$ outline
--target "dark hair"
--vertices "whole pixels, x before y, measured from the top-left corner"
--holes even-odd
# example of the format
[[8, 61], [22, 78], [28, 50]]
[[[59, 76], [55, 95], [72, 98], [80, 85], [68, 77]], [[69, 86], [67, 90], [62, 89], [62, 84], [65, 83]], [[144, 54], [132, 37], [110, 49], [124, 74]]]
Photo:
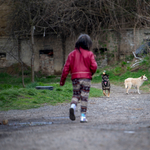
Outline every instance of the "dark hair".
[[92, 46], [92, 41], [89, 35], [85, 34], [81, 34], [78, 38], [76, 44], [75, 43], [75, 48], [76, 48], [80, 51], [79, 49], [80, 47], [86, 50], [90, 50]]

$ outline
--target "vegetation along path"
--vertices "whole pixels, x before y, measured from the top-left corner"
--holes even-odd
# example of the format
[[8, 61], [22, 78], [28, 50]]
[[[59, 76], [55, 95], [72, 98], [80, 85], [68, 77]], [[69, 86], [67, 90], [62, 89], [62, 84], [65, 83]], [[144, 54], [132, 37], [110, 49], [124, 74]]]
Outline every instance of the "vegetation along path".
[[[88, 123], [80, 123], [80, 103], [79, 103], [75, 121], [71, 121], [68, 117], [69, 103], [62, 104], [55, 106], [45, 106], [37, 109], [23, 110], [13, 110], [2, 112], [0, 112], [0, 117], [8, 118], [9, 122], [8, 125], [0, 125], [0, 144], [3, 150], [19, 150], [23, 149], [34, 150], [69, 150], [86, 149], [91, 150], [91, 149], [114, 150], [150, 150], [150, 97], [149, 93], [145, 93], [141, 91], [141, 94], [133, 93], [133, 89], [131, 90], [129, 95], [125, 95], [125, 89], [119, 86], [111, 85], [111, 91], [110, 98], [104, 97], [94, 98], [90, 98], [89, 100], [87, 116], [88, 120]], [[97, 88], [101, 88], [101, 84], [93, 84], [92, 86]]]

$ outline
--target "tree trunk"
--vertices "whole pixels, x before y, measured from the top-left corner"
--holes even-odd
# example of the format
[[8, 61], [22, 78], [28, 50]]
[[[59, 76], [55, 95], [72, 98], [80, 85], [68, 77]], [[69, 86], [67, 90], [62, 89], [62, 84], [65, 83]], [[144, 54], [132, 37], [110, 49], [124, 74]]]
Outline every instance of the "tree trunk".
[[18, 55], [19, 63], [21, 64], [22, 76], [22, 84], [25, 89], [24, 78], [24, 70], [23, 61], [22, 63], [20, 55], [21, 51], [21, 40], [19, 35], [18, 40]]
[[120, 51], [121, 40], [121, 36], [120, 31], [117, 31], [117, 39], [118, 43], [117, 56], [117, 61], [120, 61], [120, 55], [121, 49]]
[[66, 36], [65, 38], [64, 34], [61, 35], [62, 41], [62, 48], [63, 62], [63, 67], [65, 63], [66, 49], [66, 42], [65, 44], [66, 40]]
[[34, 28], [36, 27], [32, 26], [31, 27], [31, 50], [32, 54], [31, 59], [31, 81], [34, 82], [34, 59], [35, 55], [34, 50]]
[[24, 78], [24, 66], [23, 62], [21, 62], [21, 66], [22, 74], [22, 84], [25, 89]]

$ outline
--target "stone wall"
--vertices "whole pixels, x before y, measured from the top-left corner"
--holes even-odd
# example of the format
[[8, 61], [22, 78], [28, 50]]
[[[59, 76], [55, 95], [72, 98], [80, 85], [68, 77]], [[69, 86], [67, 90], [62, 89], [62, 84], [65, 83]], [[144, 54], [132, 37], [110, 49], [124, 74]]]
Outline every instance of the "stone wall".
[[[120, 54], [125, 56], [126, 55], [132, 54], [133, 51], [134, 53], [136, 49], [146, 41], [148, 40], [149, 42], [150, 38], [150, 33], [149, 29], [136, 29], [134, 33], [134, 29], [122, 29], [120, 33], [120, 52], [121, 50]], [[118, 49], [119, 43], [116, 31], [111, 30], [109, 33], [107, 47], [108, 48], [110, 52], [114, 52], [115, 53]]]
[[[117, 60], [117, 55], [116, 54], [118, 50], [119, 47], [120, 49], [120, 57], [123, 61], [127, 55], [131, 55], [133, 51], [134, 51], [145, 41], [150, 39], [150, 33], [148, 29], [142, 29], [134, 31], [133, 29], [125, 29], [127, 30], [122, 30], [119, 35], [114, 31], [112, 30], [108, 30], [106, 38], [99, 34], [98, 33], [96, 37], [91, 35], [91, 38], [93, 42], [92, 52], [96, 55], [96, 60], [100, 68], [105, 66], [109, 63], [107, 62], [111, 63], [111, 64]], [[34, 40], [35, 60], [34, 64], [35, 68], [34, 67], [35, 71], [40, 71], [48, 75], [57, 74], [61, 74], [63, 66], [63, 54], [62, 45], [63, 45], [61, 37], [56, 35], [50, 35], [45, 37], [39, 36], [34, 36]], [[13, 64], [18, 62], [18, 43], [13, 39], [9, 39], [9, 41], [7, 36], [1, 36], [0, 41], [0, 68], [2, 68], [10, 66]], [[21, 51], [20, 56], [22, 61], [29, 66], [31, 66], [31, 46], [30, 39], [22, 39], [21, 42]], [[65, 44], [65, 60], [66, 60], [69, 53], [73, 50], [74, 50], [76, 39], [77, 41], [78, 36], [77, 34], [77, 36], [72, 38], [70, 37], [67, 38]], [[52, 51], [54, 55], [49, 55], [48, 53], [40, 54], [40, 50], [47, 51]], [[109, 57], [111, 57], [110, 53], [114, 54], [114, 55], [111, 61], [109, 62]]]
[[[50, 75], [56, 73], [54, 74], [59, 74], [61, 72], [62, 68], [62, 45], [61, 38], [53, 35], [49, 35], [51, 36], [41, 37], [42, 36], [38, 37], [35, 36], [34, 46], [35, 54], [35, 61], [34, 65], [35, 67], [35, 71], [39, 71], [40, 70], [45, 73], [45, 69], [44, 68], [49, 68], [49, 69], [47, 69], [47, 74]], [[31, 45], [29, 40], [24, 41], [23, 40], [22, 43], [21, 47], [22, 47], [21, 53], [21, 57], [24, 63], [25, 63], [29, 66], [31, 66], [31, 51], [30, 49]], [[40, 55], [40, 50], [51, 50], [53, 51], [53, 55], [49, 57], [47, 54], [43, 54], [43, 56]], [[45, 64], [45, 67], [42, 65]], [[41, 68], [42, 68], [44, 69], [42, 71]], [[50, 67], [52, 70], [50, 71]], [[53, 68], [52, 66], [53, 64]]]
[[13, 64], [19, 62], [17, 61], [18, 59], [18, 50], [17, 46], [18, 46], [15, 41], [16, 40], [10, 39], [9, 41], [7, 36], [1, 36], [0, 39], [0, 68], [2, 68], [10, 66]]

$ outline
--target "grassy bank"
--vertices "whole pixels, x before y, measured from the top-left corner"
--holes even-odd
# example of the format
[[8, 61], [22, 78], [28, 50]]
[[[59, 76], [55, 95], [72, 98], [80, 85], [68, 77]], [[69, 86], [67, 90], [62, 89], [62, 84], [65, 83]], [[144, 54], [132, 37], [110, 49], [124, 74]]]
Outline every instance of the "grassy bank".
[[[60, 87], [59, 83], [60, 77], [56, 76], [53, 76], [45, 78], [36, 78], [36, 82], [32, 83], [30, 83], [30, 78], [28, 77], [25, 78], [26, 88], [22, 88], [21, 77], [16, 77], [1, 73], [0, 76], [0, 111], [3, 111], [13, 109], [24, 109], [37, 108], [46, 105], [56, 105], [60, 103], [70, 103], [72, 96], [72, 84], [69, 77], [68, 78], [64, 86]], [[101, 89], [91, 88], [90, 95], [90, 97], [98, 97], [102, 96], [102, 92]], [[35, 87], [38, 86], [53, 86], [53, 90], [37, 90]]]
[[133, 68], [131, 67], [133, 63], [131, 62], [132, 63], [121, 62], [112, 66], [108, 66], [104, 68], [97, 70], [97, 72], [94, 76], [93, 81], [95, 83], [99, 82], [99, 79], [101, 82], [101, 74], [103, 73], [104, 69], [109, 76], [109, 79], [112, 84], [118, 85], [124, 87], [124, 80], [130, 77], [135, 78], [141, 77], [143, 75], [147, 75], [145, 76], [149, 79], [148, 80], [147, 82], [146, 80], [140, 88], [142, 90], [149, 93], [150, 91], [150, 59], [149, 59], [150, 57], [145, 57], [144, 61], [137, 66]]

